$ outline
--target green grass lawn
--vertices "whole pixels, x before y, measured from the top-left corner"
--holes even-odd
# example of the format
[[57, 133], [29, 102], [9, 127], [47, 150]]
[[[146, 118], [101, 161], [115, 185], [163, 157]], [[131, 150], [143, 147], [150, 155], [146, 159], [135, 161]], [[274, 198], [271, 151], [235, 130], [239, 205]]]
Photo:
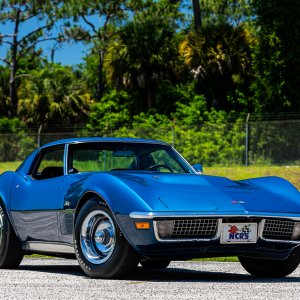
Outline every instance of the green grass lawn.
[[204, 174], [211, 175], [224, 176], [234, 180], [239, 180], [249, 178], [259, 177], [266, 176], [278, 176], [286, 179], [292, 183], [300, 190], [300, 166], [252, 166], [246, 167], [242, 166], [222, 167], [207, 167], [206, 169], [204, 165]]
[[21, 163], [20, 161], [16, 161], [14, 162], [0, 162], [0, 174], [6, 171], [15, 171]]
[[230, 257], [218, 257], [208, 258], [204, 258], [192, 259], [192, 261], [207, 261], [224, 262], [237, 262], [239, 261], [237, 257], [233, 256], [228, 256]]

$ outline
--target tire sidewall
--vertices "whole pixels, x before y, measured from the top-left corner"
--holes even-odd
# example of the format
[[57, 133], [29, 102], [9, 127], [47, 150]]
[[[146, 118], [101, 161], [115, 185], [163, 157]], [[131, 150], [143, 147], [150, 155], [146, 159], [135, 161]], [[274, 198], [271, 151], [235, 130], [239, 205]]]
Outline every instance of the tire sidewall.
[[[84, 204], [79, 213], [75, 221], [74, 231], [73, 236], [74, 248], [77, 259], [81, 267], [86, 274], [91, 277], [98, 278], [108, 278], [112, 276], [114, 271], [122, 261], [120, 261], [120, 257], [122, 252], [126, 246], [128, 247], [127, 243], [125, 239], [122, 235], [117, 224], [113, 215], [109, 209], [106, 203], [93, 201], [89, 201]], [[108, 260], [101, 264], [94, 264], [89, 261], [82, 252], [80, 238], [81, 225], [87, 215], [94, 210], [101, 210], [109, 214], [112, 219], [114, 223], [116, 234], [116, 239], [115, 246], [111, 255]]]
[[9, 228], [6, 214], [0, 203], [0, 215], [2, 219], [3, 223], [2, 229], [0, 229], [2, 232], [2, 237], [0, 243], [0, 267], [1, 267], [6, 256], [8, 245], [7, 240], [9, 233]]
[[268, 260], [243, 257], [238, 257], [241, 263], [245, 270], [254, 276], [258, 277], [279, 278], [284, 277], [290, 274], [298, 267], [300, 260], [300, 245], [294, 249], [286, 259], [282, 260], [271, 260], [273, 259]]

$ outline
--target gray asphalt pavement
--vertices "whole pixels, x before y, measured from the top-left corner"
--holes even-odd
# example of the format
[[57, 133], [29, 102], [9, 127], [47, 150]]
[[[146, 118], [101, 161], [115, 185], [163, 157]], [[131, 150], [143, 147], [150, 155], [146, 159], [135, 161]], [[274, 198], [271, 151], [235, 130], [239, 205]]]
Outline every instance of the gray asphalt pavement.
[[52, 259], [24, 259], [19, 269], [15, 270], [0, 270], [0, 299], [95, 299], [99, 300], [106, 299], [126, 299], [130, 300], [153, 299], [239, 299], [300, 299], [300, 267], [291, 275], [283, 279], [270, 280], [264, 279], [256, 279], [247, 274], [238, 263], [198, 262], [173, 262], [168, 269], [161, 271], [145, 271], [139, 267], [135, 274], [123, 280], [97, 280], [86, 277], [81, 271], [75, 260]]

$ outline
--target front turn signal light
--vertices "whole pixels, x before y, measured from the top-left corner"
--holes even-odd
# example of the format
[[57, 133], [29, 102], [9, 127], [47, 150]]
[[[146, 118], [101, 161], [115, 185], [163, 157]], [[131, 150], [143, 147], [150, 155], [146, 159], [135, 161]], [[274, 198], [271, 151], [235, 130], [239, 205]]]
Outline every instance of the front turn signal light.
[[150, 223], [148, 222], [135, 222], [135, 225], [136, 229], [150, 229]]

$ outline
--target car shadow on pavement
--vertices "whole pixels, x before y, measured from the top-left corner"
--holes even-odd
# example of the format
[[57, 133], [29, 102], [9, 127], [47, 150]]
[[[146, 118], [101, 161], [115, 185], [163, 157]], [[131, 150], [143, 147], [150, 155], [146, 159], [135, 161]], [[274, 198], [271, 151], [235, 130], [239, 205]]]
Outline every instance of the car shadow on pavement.
[[[164, 270], [146, 270], [140, 267], [138, 267], [135, 273], [121, 280], [130, 281], [137, 281], [144, 282], [142, 281], [165, 282], [225, 282], [240, 283], [245, 282], [268, 283], [272, 282], [277, 283], [291, 282], [296, 282], [300, 283], [300, 277], [293, 276], [293, 274], [287, 277], [278, 279], [270, 278], [255, 278], [248, 274], [230, 273], [211, 271], [206, 271], [192, 270], [181, 268], [170, 267]], [[20, 265], [19, 270], [39, 272], [54, 273], [63, 274], [67, 276], [79, 276], [90, 280], [92, 280], [83, 273], [78, 265], [62, 265], [43, 264], [39, 265]]]
[[230, 273], [211, 271], [187, 270], [189, 269], [175, 268], [170, 267], [164, 270], [145, 270], [141, 268], [138, 268], [136, 273], [126, 278], [128, 280], [144, 281], [167, 282], [230, 282], [234, 283], [249, 282], [261, 282], [259, 283], [268, 282], [266, 283], [275, 282], [300, 282], [300, 278], [295, 276], [294, 278], [292, 274], [288, 277], [278, 279], [270, 278], [256, 278], [248, 274]]
[[38, 272], [45, 273], [53, 273], [69, 275], [78, 276], [85, 276], [81, 269], [78, 265], [59, 265], [45, 264], [37, 265], [39, 264], [31, 265], [27, 264], [25, 265], [20, 265], [17, 270], [22, 270]]

